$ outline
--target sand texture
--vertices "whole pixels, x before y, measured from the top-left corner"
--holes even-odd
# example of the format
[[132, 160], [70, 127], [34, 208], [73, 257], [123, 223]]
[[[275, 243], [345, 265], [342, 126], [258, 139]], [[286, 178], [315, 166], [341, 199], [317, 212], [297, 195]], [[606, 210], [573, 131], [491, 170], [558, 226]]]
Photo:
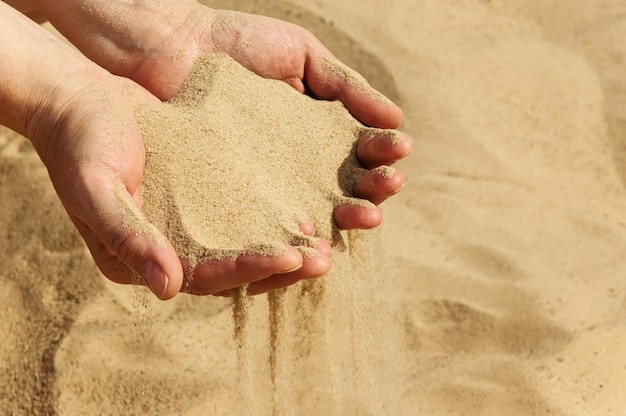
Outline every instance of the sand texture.
[[[35, 153], [25, 140], [3, 129], [0, 133], [0, 303], [0, 415], [312, 415], [553, 416], [622, 415], [626, 406], [626, 108], [626, 5], [623, 0], [370, 1], [220, 0], [209, 4], [267, 14], [308, 26], [337, 56], [404, 108], [404, 128], [416, 141], [414, 152], [399, 166], [409, 178], [403, 191], [384, 205], [384, 227], [370, 232], [342, 233], [331, 274], [319, 282], [307, 282], [267, 296], [231, 301], [206, 297], [178, 296], [170, 302], [149, 301], [144, 289], [114, 285], [101, 277], [63, 210]], [[319, 232], [333, 232], [327, 221], [333, 198], [318, 212], [309, 202], [310, 193], [299, 190], [281, 198], [281, 234], [268, 240], [288, 241], [298, 234], [294, 224], [302, 217], [321, 214]], [[300, 157], [299, 148], [277, 146], [283, 154], [267, 157], [268, 170], [284, 171], [281, 159]], [[246, 150], [227, 149], [233, 157], [219, 169], [237, 169], [237, 158], [254, 159]], [[315, 173], [328, 161], [323, 153], [313, 161]], [[234, 123], [214, 129], [243, 135]], [[176, 176], [193, 165], [182, 163], [166, 175]], [[271, 102], [283, 93], [275, 90], [261, 99]], [[203, 247], [216, 248], [188, 230]], [[229, 249], [239, 249], [249, 241], [237, 241]], [[175, 215], [184, 220], [188, 212], [186, 208]]]
[[352, 186], [364, 171], [357, 160], [354, 148], [361, 131], [366, 131], [339, 102], [318, 101], [299, 93], [283, 82], [264, 79], [252, 73], [223, 53], [201, 56], [179, 94], [167, 103], [142, 106], [137, 113], [146, 147], [147, 157], [142, 196], [143, 206], [147, 216], [173, 243], [178, 253], [193, 264], [203, 258], [233, 258], [247, 251], [276, 254], [284, 250], [284, 243], [305, 248], [317, 246], [314, 239], [304, 235], [297, 224], [310, 220], [315, 224], [317, 237], [336, 242], [340, 237], [332, 217], [332, 210], [337, 204], [348, 203], [370, 206], [368, 201], [350, 198]]

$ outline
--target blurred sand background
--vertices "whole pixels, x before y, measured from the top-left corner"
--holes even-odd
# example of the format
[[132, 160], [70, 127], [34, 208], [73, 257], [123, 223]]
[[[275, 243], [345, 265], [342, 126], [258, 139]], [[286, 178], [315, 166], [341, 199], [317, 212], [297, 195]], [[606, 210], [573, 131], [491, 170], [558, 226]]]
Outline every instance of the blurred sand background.
[[152, 302], [141, 289], [113, 285], [101, 277], [53, 192], [45, 170], [26, 140], [5, 129], [0, 131], [0, 335], [0, 414], [119, 415], [335, 414], [340, 415], [621, 415], [626, 407], [626, 43], [626, 3], [620, 0], [508, 0], [278, 1], [207, 1], [212, 6], [271, 15], [309, 27], [343, 62], [354, 67], [405, 110], [405, 129], [415, 138], [415, 152], [399, 165], [410, 178], [403, 192], [385, 204], [385, 225], [375, 232], [347, 234], [348, 250], [336, 254], [334, 272], [320, 285], [298, 285], [283, 295], [256, 298], [234, 308], [223, 299], [180, 296], [168, 303]]

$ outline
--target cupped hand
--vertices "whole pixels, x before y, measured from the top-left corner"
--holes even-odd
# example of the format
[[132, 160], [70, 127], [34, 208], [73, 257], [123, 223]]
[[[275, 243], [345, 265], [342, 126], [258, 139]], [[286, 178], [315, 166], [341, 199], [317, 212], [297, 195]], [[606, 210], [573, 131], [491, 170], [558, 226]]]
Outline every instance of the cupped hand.
[[[353, 116], [365, 124], [356, 150], [358, 159], [368, 171], [353, 188], [354, 197], [366, 199], [377, 205], [398, 192], [405, 184], [405, 176], [401, 171], [386, 167], [405, 157], [412, 149], [412, 140], [407, 134], [394, 130], [402, 122], [402, 112], [397, 106], [374, 89], [359, 75], [341, 63], [309, 32], [298, 26], [270, 18], [229, 11], [214, 11], [197, 4], [192, 6], [181, 27], [186, 27], [184, 32], [177, 30], [160, 41], [160, 47], [150, 48], [151, 53], [137, 63], [130, 74], [134, 80], [143, 85], [164, 101], [178, 92], [198, 55], [209, 52], [225, 52], [244, 66], [262, 77], [284, 81], [299, 91], [320, 99], [340, 100]], [[294, 283], [300, 279], [325, 274], [330, 267], [331, 248], [325, 241], [318, 247], [319, 257], [305, 260], [303, 268], [294, 272], [268, 277], [249, 286], [249, 293], [255, 294]], [[382, 220], [381, 210], [354, 205], [341, 205], [334, 210], [334, 219], [340, 229], [366, 229], [378, 226]], [[237, 264], [219, 268], [210, 262], [198, 267], [195, 273], [204, 273], [205, 293], [215, 293], [215, 283], [222, 281], [222, 276], [239, 274], [240, 278], [264, 261], [259, 255]]]
[[[299, 26], [271, 18], [230, 11], [215, 11], [194, 2], [184, 20], [185, 32], [175, 30], [166, 41], [160, 40], [161, 47], [151, 48], [151, 53], [137, 63], [132, 72], [132, 78], [162, 99], [168, 99], [177, 93], [198, 54], [209, 52], [225, 52], [245, 67], [265, 78], [282, 80], [297, 90], [319, 99], [330, 100], [340, 100], [356, 119], [373, 129], [364, 129], [357, 150], [357, 156], [363, 165], [370, 170], [354, 187], [354, 196], [379, 204], [399, 191], [405, 183], [405, 176], [401, 171], [375, 169], [381, 166], [390, 165], [409, 154], [413, 145], [411, 138], [406, 134], [391, 129], [399, 127], [403, 117], [401, 109], [373, 88], [358, 74], [343, 64], [309, 32]], [[334, 219], [340, 229], [371, 228], [378, 226], [382, 220], [381, 210], [352, 205], [342, 205], [335, 210]]]
[[[179, 91], [197, 56], [204, 53], [225, 52], [250, 70], [266, 78], [282, 80], [297, 90], [319, 99], [340, 100], [355, 118], [365, 125], [356, 150], [361, 163], [369, 170], [353, 188], [354, 196], [379, 204], [402, 189], [405, 179], [403, 172], [387, 167], [408, 154], [412, 148], [412, 139], [404, 133], [396, 131], [402, 120], [401, 109], [372, 88], [356, 73], [341, 63], [309, 32], [298, 26], [270, 18], [234, 12], [213, 10], [192, 0], [168, 0], [131, 6], [127, 2], [90, 0], [91, 7], [78, 7], [74, 0], [62, 0], [69, 8], [57, 7], [46, 1], [38, 1], [41, 8], [51, 20], [84, 54], [111, 72], [133, 80], [161, 100], [167, 100]], [[51, 176], [73, 220], [88, 244], [101, 270], [114, 281], [131, 284], [138, 272], [161, 299], [172, 297], [180, 289], [197, 294], [222, 294], [247, 283], [249, 292], [254, 294], [285, 286], [302, 279], [323, 276], [330, 268], [331, 249], [327, 242], [321, 241], [316, 256], [304, 258], [294, 247], [287, 246], [284, 255], [270, 258], [254, 254], [242, 256], [232, 261], [206, 262], [187, 272], [191, 286], [183, 281], [183, 269], [171, 246], [140, 214], [139, 190], [144, 162], [143, 146], [133, 118], [132, 100], [118, 104], [126, 107], [125, 116], [99, 113], [108, 101], [121, 99], [113, 91], [136, 89], [128, 86], [83, 94], [71, 123], [65, 123], [57, 136], [95, 137], [73, 149], [66, 145], [68, 169], [52, 169]], [[380, 209], [344, 204], [334, 210], [334, 219], [340, 229], [373, 228], [382, 222]], [[143, 233], [125, 223], [120, 210], [120, 201], [138, 210], [129, 210], [146, 227]], [[312, 236], [315, 230], [311, 224], [300, 224], [304, 232]], [[74, 177], [78, 179], [71, 192], [63, 189]], [[94, 93], [103, 107], [94, 109]], [[61, 163], [51, 158], [49, 165]], [[144, 99], [147, 94], [135, 92]]]
[[[185, 270], [173, 247], [166, 237], [147, 220], [141, 211], [140, 187], [144, 170], [145, 152], [139, 128], [133, 114], [138, 104], [159, 100], [133, 81], [106, 73], [97, 69], [72, 78], [73, 91], [66, 100], [56, 103], [56, 117], [43, 117], [32, 127], [33, 135], [44, 139], [33, 142], [47, 168], [54, 186], [70, 217], [85, 241], [99, 269], [111, 280], [119, 283], [148, 285], [153, 293], [161, 299], [169, 299], [181, 290], [195, 294], [214, 294], [250, 283], [250, 293], [258, 293], [327, 273], [330, 267], [330, 245], [320, 240], [317, 256], [304, 258], [296, 248], [287, 245], [283, 254], [271, 257], [254, 254], [246, 254], [232, 260], [210, 261], [203, 263], [194, 270]], [[301, 227], [305, 234], [314, 234], [312, 225], [304, 223]], [[60, 80], [60, 85], [71, 80]]]
[[[412, 139], [406, 134], [392, 129], [399, 127], [403, 117], [401, 109], [369, 85], [360, 75], [344, 65], [309, 32], [299, 26], [271, 18], [230, 11], [214, 11], [193, 1], [184, 19], [185, 31], [176, 30], [160, 40], [159, 47], [150, 48], [151, 53], [138, 61], [131, 74], [132, 78], [163, 100], [168, 99], [177, 93], [198, 54], [209, 52], [225, 52], [244, 66], [262, 77], [284, 81], [299, 91], [320, 99], [341, 101], [354, 117], [370, 128], [364, 128], [357, 147], [357, 157], [369, 172], [353, 187], [354, 196], [368, 200], [377, 205], [398, 192], [405, 184], [405, 175], [399, 170], [378, 168], [392, 164], [409, 154], [413, 145]], [[378, 226], [382, 220], [382, 212], [378, 209], [370, 209], [354, 205], [343, 205], [334, 210], [334, 219], [340, 229], [366, 229]]]
[[[163, 0], [130, 5], [126, 1], [89, 0], [89, 8], [74, 0], [59, 0], [55, 3], [42, 0], [36, 0], [40, 7], [56, 26], [86, 55], [103, 67], [116, 74], [133, 79], [162, 100], [167, 100], [178, 92], [198, 56], [203, 53], [224, 52], [244, 66], [262, 77], [284, 81], [299, 91], [320, 99], [341, 101], [354, 117], [370, 128], [396, 129], [402, 121], [402, 110], [370, 86], [362, 77], [340, 62], [308, 31], [299, 26], [271, 18], [237, 12], [210, 9], [194, 0]], [[399, 191], [405, 180], [403, 172], [375, 169], [382, 165], [388, 165], [404, 157], [411, 151], [413, 144], [409, 136], [400, 132], [382, 131], [375, 134], [365, 129], [356, 153], [366, 168], [373, 169], [354, 188], [355, 196], [367, 199], [377, 204]], [[334, 216], [339, 228], [370, 228], [379, 225], [383, 217], [379, 210], [344, 205], [336, 209]]]

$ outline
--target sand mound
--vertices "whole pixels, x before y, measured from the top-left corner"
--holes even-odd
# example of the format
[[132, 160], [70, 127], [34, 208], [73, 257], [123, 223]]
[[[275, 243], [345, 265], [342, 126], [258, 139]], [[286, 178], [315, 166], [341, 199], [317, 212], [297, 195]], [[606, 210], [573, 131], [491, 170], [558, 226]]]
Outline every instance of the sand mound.
[[297, 92], [283, 82], [264, 79], [248, 71], [225, 54], [213, 54], [200, 57], [180, 93], [168, 103], [141, 106], [137, 113], [146, 146], [147, 158], [142, 197], [145, 214], [173, 243], [178, 253], [193, 263], [203, 258], [235, 257], [246, 251], [274, 254], [282, 252], [284, 243], [305, 247], [315, 247], [315, 240], [301, 233], [298, 224], [311, 218], [316, 227], [316, 235], [330, 241], [339, 238], [331, 213], [337, 204], [348, 203], [372, 206], [367, 201], [350, 198], [353, 183], [364, 172], [355, 156], [355, 144], [363, 128], [339, 102], [318, 101]]

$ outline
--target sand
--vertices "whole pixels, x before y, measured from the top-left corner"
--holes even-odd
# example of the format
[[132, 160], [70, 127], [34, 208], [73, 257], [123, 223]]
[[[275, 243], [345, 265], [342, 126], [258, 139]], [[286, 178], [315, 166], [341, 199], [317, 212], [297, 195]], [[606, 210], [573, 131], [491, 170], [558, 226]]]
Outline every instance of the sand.
[[335, 252], [334, 273], [315, 285], [297, 285], [286, 292], [239, 303], [244, 318], [235, 338], [232, 307], [228, 300], [180, 295], [171, 302], [144, 301], [146, 292], [109, 283], [100, 277], [56, 197], [34, 152], [23, 139], [3, 129], [0, 138], [2, 306], [0, 313], [0, 403], [4, 414], [115, 415], [297, 414], [448, 415], [621, 415], [626, 405], [626, 203], [625, 184], [626, 91], [624, 2], [615, 0], [525, 1], [301, 1], [211, 1], [219, 7], [235, 7], [295, 21], [312, 29], [340, 59], [363, 74], [373, 85], [402, 105], [406, 118], [403, 128], [413, 136], [417, 145], [409, 159], [399, 164], [410, 179], [401, 193], [384, 205], [385, 221], [382, 229], [343, 235], [346, 247]]
[[[148, 219], [168, 237], [178, 254], [194, 266], [203, 259], [235, 258], [242, 253], [281, 254], [286, 244], [297, 245], [307, 256], [317, 244], [316, 237], [339, 244], [341, 237], [332, 217], [334, 207], [346, 203], [375, 208], [369, 201], [351, 198], [353, 186], [365, 171], [356, 158], [355, 149], [358, 138], [369, 131], [352, 117], [340, 102], [319, 101], [299, 93], [283, 82], [264, 79], [249, 71], [225, 54], [210, 54], [197, 59], [194, 69], [179, 93], [167, 103], [140, 106], [137, 113], [146, 149], [146, 168], [142, 190], [143, 207]], [[315, 237], [305, 236], [298, 226], [306, 221], [312, 221], [315, 226]]]

